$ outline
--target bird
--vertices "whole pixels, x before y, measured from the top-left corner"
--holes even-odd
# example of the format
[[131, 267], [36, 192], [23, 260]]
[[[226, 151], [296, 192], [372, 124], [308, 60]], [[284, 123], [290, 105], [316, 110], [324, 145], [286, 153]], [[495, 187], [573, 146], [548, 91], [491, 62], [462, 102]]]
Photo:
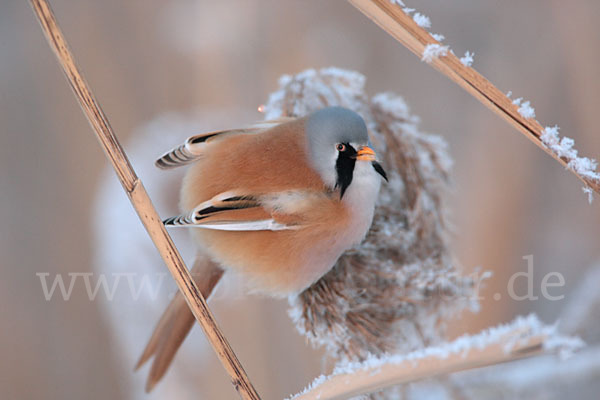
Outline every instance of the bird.
[[[183, 180], [180, 195], [181, 214], [164, 220], [165, 227], [189, 227], [199, 251], [191, 273], [204, 298], [208, 298], [225, 271], [233, 271], [243, 276], [252, 290], [275, 297], [283, 297], [303, 291], [329, 271], [344, 252], [362, 241], [370, 228], [382, 179], [387, 180], [387, 176], [372, 147], [366, 125], [360, 114], [346, 108], [334, 106], [322, 108], [302, 118], [286, 117], [261, 123], [245, 128], [211, 132], [192, 136], [156, 161], [156, 166], [164, 170], [186, 165], [190, 166]], [[136, 370], [154, 356], [146, 387], [148, 393], [165, 374], [177, 351], [193, 325], [194, 318], [181, 294], [177, 293], [163, 314], [137, 364]]]

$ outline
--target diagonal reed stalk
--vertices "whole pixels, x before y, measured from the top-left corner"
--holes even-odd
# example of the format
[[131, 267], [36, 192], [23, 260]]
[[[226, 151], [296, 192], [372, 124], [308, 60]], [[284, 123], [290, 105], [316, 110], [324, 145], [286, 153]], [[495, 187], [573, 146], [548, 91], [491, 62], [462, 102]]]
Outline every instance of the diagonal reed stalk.
[[[340, 400], [376, 392], [394, 386], [418, 381], [427, 378], [432, 378], [448, 374], [497, 364], [532, 356], [542, 353], [544, 341], [548, 338], [543, 334], [535, 335], [523, 340], [514, 341], [523, 332], [518, 328], [507, 333], [497, 341], [481, 348], [475, 346], [466, 351], [459, 351], [446, 353], [417, 355], [399, 363], [391, 361], [362, 368], [349, 372], [334, 374], [299, 395], [292, 397], [293, 400]], [[507, 346], [512, 348], [507, 352]]]
[[[433, 59], [430, 64], [436, 69], [460, 86], [501, 117], [565, 167], [569, 161], [555, 154], [542, 143], [541, 137], [543, 129], [539, 122], [532, 118], [525, 118], [519, 114], [517, 105], [513, 104], [509, 98], [473, 68], [463, 65], [454, 54], [449, 51], [446, 55]], [[407, 48], [419, 57], [423, 55], [425, 47], [429, 44], [440, 44], [426, 30], [421, 27], [397, 5], [388, 0], [349, 0], [349, 2]], [[600, 181], [581, 175], [572, 169], [568, 168], [587, 186], [593, 189], [596, 193], [600, 194]]]
[[239, 361], [219, 328], [200, 291], [194, 282], [182, 258], [166, 230], [153, 205], [141, 181], [137, 176], [112, 130], [111, 126], [87, 84], [78, 69], [64, 37], [46, 0], [31, 0], [31, 3], [41, 25], [42, 29], [62, 68], [82, 108], [127, 194], [140, 219], [168, 268], [196, 319], [201, 326], [232, 381], [241, 398], [248, 400], [256, 400], [260, 399]]

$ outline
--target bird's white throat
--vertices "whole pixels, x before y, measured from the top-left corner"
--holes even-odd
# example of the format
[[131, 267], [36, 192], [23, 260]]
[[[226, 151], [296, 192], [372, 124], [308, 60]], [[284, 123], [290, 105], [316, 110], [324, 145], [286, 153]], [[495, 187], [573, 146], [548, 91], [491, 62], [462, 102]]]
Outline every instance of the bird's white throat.
[[352, 180], [342, 199], [349, 209], [351, 213], [352, 225], [352, 230], [356, 230], [356, 234], [361, 233], [357, 241], [361, 241], [371, 225], [375, 205], [381, 184], [382, 178], [375, 170], [370, 162], [362, 161], [356, 161]]

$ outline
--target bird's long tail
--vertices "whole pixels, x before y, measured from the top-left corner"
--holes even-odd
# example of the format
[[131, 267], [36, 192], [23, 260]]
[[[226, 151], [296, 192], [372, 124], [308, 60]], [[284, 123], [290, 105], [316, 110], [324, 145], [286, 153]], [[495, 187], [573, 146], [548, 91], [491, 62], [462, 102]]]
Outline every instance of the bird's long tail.
[[[146, 391], [150, 392], [165, 374], [171, 363], [177, 351], [194, 324], [194, 317], [179, 290], [161, 317], [135, 368], [137, 370], [153, 356], [154, 358], [146, 385]], [[206, 300], [208, 298], [223, 275], [223, 270], [213, 262], [203, 257], [198, 257], [191, 271], [192, 277]]]

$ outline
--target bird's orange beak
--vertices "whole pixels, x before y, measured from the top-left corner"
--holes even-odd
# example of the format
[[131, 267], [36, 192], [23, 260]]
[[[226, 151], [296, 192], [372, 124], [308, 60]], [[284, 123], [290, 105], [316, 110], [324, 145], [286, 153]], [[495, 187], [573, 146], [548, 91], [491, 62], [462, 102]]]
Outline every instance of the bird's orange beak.
[[367, 146], [362, 146], [359, 150], [356, 155], [356, 159], [358, 160], [365, 161], [375, 161], [376, 157], [375, 153], [371, 148]]

